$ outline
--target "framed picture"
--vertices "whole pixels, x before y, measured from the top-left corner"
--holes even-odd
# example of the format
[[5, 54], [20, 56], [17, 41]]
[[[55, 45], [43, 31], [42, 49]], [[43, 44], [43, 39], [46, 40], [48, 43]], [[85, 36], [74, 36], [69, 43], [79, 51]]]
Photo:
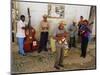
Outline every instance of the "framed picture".
[[65, 6], [60, 4], [48, 4], [48, 17], [51, 18], [64, 18]]

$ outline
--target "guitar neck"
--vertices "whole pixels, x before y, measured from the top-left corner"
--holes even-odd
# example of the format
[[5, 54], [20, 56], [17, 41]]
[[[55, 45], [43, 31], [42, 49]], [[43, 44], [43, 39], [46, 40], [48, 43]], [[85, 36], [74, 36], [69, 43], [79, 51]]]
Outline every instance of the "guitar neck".
[[28, 26], [29, 28], [31, 24], [31, 21], [29, 17]]
[[28, 23], [28, 27], [30, 27], [31, 23], [31, 19], [30, 12], [29, 8], [27, 8], [28, 12], [28, 16], [29, 20]]

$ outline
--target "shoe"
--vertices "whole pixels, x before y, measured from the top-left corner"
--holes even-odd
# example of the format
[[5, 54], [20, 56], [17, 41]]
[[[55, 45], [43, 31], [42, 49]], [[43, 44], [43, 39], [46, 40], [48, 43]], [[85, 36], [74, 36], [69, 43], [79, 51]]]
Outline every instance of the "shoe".
[[22, 54], [22, 56], [26, 56], [26, 54]]
[[68, 51], [72, 50], [70, 49], [72, 48], [68, 48]]
[[22, 56], [26, 56], [26, 54], [19, 54]]
[[81, 57], [83, 57], [82, 53], [80, 56]]
[[60, 67], [64, 67], [64, 65], [60, 64], [59, 65]]
[[43, 50], [47, 52], [48, 52], [48, 51], [47, 47], [46, 49]]
[[72, 46], [75, 48], [76, 48], [76, 46]]
[[86, 58], [85, 57], [87, 56], [80, 55], [80, 57]]
[[38, 51], [39, 54], [41, 51]]
[[82, 57], [82, 55], [79, 56]]
[[83, 56], [84, 59], [86, 56]]
[[57, 66], [53, 66], [55, 67], [54, 68], [59, 69], [61, 68]]
[[48, 50], [43, 50], [46, 52], [48, 52]]
[[40, 50], [37, 52], [40, 53], [42, 51]]
[[26, 54], [22, 54], [21, 52], [17, 52], [22, 56], [26, 56]]
[[18, 54], [21, 54], [20, 50], [19, 52], [18, 50]]

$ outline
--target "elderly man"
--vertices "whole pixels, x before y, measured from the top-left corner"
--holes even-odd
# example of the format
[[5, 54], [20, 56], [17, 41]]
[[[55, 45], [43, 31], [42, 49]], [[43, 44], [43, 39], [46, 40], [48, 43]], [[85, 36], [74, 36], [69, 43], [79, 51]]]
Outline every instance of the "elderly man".
[[56, 59], [54, 67], [57, 69], [60, 69], [60, 67], [64, 67], [63, 62], [64, 52], [65, 46], [65, 42], [66, 44], [65, 40], [67, 36], [67, 33], [64, 27], [65, 23], [62, 21], [61, 21], [58, 27], [55, 31], [54, 34], [54, 38], [56, 41]]
[[73, 22], [72, 26], [71, 24], [70, 26], [68, 30], [69, 30], [70, 41], [69, 42], [69, 48], [74, 47], [76, 47], [76, 37], [77, 29], [76, 22]]
[[40, 23], [40, 42], [38, 54], [39, 53], [44, 49], [44, 51], [48, 51], [47, 46], [48, 37], [49, 33], [49, 23], [47, 19], [47, 15], [43, 15], [43, 19]]
[[84, 17], [82, 16], [80, 16], [80, 19], [78, 23], [78, 41], [80, 44], [81, 40], [80, 31], [79, 31], [81, 27], [83, 24]]
[[80, 56], [84, 58], [86, 57], [86, 53], [88, 45], [89, 37], [89, 36], [91, 32], [91, 31], [88, 26], [90, 25], [88, 21], [89, 20], [84, 20], [83, 23], [82, 27], [81, 25], [79, 32], [80, 30], [81, 38], [81, 55]]

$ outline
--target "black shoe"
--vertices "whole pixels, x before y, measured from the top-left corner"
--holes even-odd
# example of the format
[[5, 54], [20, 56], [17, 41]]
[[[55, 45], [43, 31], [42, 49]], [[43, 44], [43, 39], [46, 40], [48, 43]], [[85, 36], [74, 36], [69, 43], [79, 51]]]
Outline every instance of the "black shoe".
[[22, 56], [26, 56], [26, 54], [19, 54]]
[[48, 52], [48, 50], [43, 50], [46, 52]]
[[18, 50], [18, 54], [21, 54], [20, 50], [19, 52]]
[[84, 59], [86, 56], [83, 56]]
[[39, 54], [42, 50], [42, 48], [39, 48], [38, 52]]
[[59, 69], [61, 68], [57, 66], [53, 66], [55, 67], [54, 68]]
[[49, 50], [47, 48], [43, 50], [47, 52]]
[[22, 56], [26, 56], [26, 54], [23, 54], [19, 51], [18, 53]]
[[64, 67], [64, 65], [60, 64], [59, 65], [60, 67]]
[[86, 58], [85, 57], [87, 56], [80, 55], [80, 57]]
[[70, 49], [72, 48], [68, 48], [68, 51], [72, 50]]
[[42, 51], [40, 50], [37, 52], [40, 53]]
[[22, 56], [26, 56], [26, 54], [22, 54]]
[[76, 48], [76, 45], [71, 46], [75, 48]]
[[83, 54], [81, 54], [80, 57], [83, 57]]
[[80, 57], [83, 57], [81, 54]]

